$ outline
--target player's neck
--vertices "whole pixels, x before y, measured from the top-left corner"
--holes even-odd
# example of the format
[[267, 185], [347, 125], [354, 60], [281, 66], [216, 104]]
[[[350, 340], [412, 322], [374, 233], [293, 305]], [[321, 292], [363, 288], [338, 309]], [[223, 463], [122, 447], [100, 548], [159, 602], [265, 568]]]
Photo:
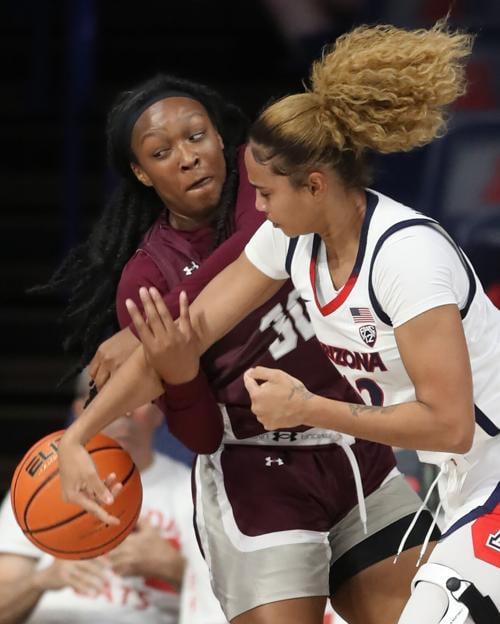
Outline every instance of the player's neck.
[[319, 233], [325, 244], [330, 269], [334, 270], [350, 262], [354, 263], [359, 245], [359, 240], [366, 210], [366, 195], [364, 191], [357, 191], [353, 190], [337, 197], [334, 205], [325, 212], [325, 225], [323, 231]]

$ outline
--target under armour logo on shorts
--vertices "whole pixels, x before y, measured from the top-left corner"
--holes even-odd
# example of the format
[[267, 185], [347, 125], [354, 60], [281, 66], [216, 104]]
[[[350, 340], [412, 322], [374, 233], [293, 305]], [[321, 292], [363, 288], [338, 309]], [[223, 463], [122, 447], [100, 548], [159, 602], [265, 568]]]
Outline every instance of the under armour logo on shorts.
[[269, 456], [265, 458], [266, 466], [269, 467], [274, 463], [275, 463], [280, 466], [281, 466], [285, 463], [284, 462], [281, 458], [278, 458], [274, 459]]
[[282, 439], [287, 440], [291, 442], [295, 441], [297, 437], [297, 433], [295, 432], [277, 431], [273, 433], [273, 440], [275, 441], [279, 441]]

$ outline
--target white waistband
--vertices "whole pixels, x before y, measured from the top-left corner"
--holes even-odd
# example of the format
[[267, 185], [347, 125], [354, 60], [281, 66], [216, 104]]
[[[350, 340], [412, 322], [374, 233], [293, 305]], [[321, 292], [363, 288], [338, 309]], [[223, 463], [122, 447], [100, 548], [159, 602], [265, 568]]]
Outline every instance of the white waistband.
[[338, 444], [341, 437], [345, 439], [348, 444], [353, 444], [355, 440], [352, 436], [345, 436], [331, 429], [313, 428], [301, 432], [285, 431], [268, 431], [255, 436], [244, 438], [237, 438], [234, 433], [225, 404], [218, 404], [223, 417], [224, 426], [223, 443], [230, 444], [276, 446], [313, 446]]
[[317, 428], [312, 428], [302, 432], [277, 431], [266, 432], [256, 436], [241, 439], [237, 439], [232, 432], [225, 430], [223, 442], [227, 444], [257, 445], [274, 446], [313, 446], [338, 444], [341, 435], [335, 431]]

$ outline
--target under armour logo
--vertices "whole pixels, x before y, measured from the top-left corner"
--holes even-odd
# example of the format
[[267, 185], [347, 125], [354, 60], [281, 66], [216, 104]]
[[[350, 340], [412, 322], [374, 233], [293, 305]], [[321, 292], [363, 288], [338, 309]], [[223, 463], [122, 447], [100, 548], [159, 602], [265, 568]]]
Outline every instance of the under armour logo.
[[278, 458], [274, 459], [269, 456], [265, 458], [266, 466], [269, 467], [274, 463], [275, 463], [280, 466], [281, 466], [285, 463], [284, 462], [281, 458]]
[[496, 550], [500, 552], [500, 529], [495, 535], [491, 534], [490, 534], [488, 539], [487, 542], [487, 546]]
[[194, 261], [192, 261], [190, 265], [184, 267], [183, 270], [186, 275], [189, 276], [196, 270], [199, 268], [199, 264], [198, 264]]
[[284, 432], [277, 431], [273, 433], [273, 440], [275, 441], [279, 441], [282, 439], [287, 440], [291, 442], [295, 441], [297, 437], [297, 433], [295, 432]]

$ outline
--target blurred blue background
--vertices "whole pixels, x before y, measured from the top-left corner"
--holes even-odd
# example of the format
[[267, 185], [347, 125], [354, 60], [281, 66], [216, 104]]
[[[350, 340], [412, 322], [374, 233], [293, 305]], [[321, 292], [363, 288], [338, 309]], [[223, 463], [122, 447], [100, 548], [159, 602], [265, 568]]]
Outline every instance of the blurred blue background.
[[[104, 124], [106, 111], [115, 93], [161, 70], [209, 83], [240, 105], [251, 118], [272, 97], [298, 89], [311, 61], [319, 55], [323, 45], [359, 23], [390, 23], [406, 27], [428, 26], [447, 13], [450, 2], [440, 0], [184, 0], [180, 2], [89, 0], [3, 0], [0, 7], [0, 29], [4, 76], [0, 101], [0, 131], [5, 163], [1, 169], [1, 285], [0, 414], [3, 435], [0, 440], [0, 490], [6, 489], [13, 467], [28, 447], [41, 436], [65, 425], [73, 392], [72, 384], [56, 387], [72, 359], [62, 351], [58, 321], [63, 301], [55, 297], [27, 296], [26, 289], [47, 279], [70, 247], [84, 238], [110, 191], [113, 182], [105, 162]], [[455, 0], [449, 22], [478, 35], [469, 70], [469, 91], [454, 108], [449, 135], [430, 146], [410, 153], [379, 157], [374, 163], [377, 189], [439, 219], [468, 253], [492, 299], [500, 306], [500, 3], [487, 0]], [[163, 430], [157, 444], [175, 456], [189, 462], [189, 454]], [[408, 454], [401, 458], [418, 479], [426, 479]]]

